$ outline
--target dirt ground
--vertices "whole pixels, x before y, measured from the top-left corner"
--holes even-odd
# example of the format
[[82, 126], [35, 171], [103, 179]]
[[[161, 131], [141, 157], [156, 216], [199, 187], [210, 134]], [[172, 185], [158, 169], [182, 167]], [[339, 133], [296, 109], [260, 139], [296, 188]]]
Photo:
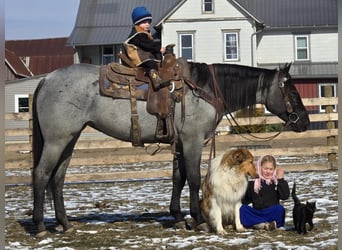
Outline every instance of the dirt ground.
[[[228, 230], [228, 234], [224, 236], [218, 236], [211, 233], [201, 233], [191, 230], [187, 230], [186, 226], [191, 226], [191, 221], [188, 210], [189, 204], [188, 189], [183, 190], [182, 206], [186, 216], [186, 222], [174, 224], [168, 212], [172, 184], [170, 180], [76, 184], [65, 185], [64, 192], [67, 213], [73, 226], [73, 230], [63, 234], [60, 227], [56, 227], [53, 208], [50, 203], [46, 204], [45, 218], [50, 233], [42, 238], [35, 237], [35, 231], [32, 219], [32, 190], [30, 186], [16, 186], [6, 187], [5, 201], [6, 203], [5, 214], [6, 249], [109, 249], [246, 249], [295, 249], [307, 247], [311, 249], [337, 249], [337, 171], [316, 171], [303, 173], [293, 172], [287, 175], [291, 183], [295, 179], [299, 181], [299, 196], [302, 200], [317, 199], [319, 208], [314, 221], [316, 229], [304, 236], [299, 236], [295, 232], [282, 230], [270, 232], [249, 230], [240, 234], [232, 230]], [[318, 138], [313, 140], [278, 140], [253, 144], [263, 147], [297, 147], [326, 145], [326, 138]], [[287, 210], [286, 228], [291, 230], [292, 224], [291, 218], [292, 200], [288, 200], [284, 204]], [[146, 153], [143, 148], [121, 149], [114, 153], [123, 154]], [[106, 151], [74, 151], [74, 157], [82, 157], [91, 154], [98, 156]], [[225, 143], [216, 145], [217, 150], [231, 146], [238, 146]], [[18, 153], [11, 155], [6, 155], [7, 159], [18, 159]], [[252, 146], [252, 142], [246, 142], [245, 146]], [[19, 155], [24, 158], [29, 156], [26, 154]]]
[[7, 187], [5, 196], [6, 208], [5, 222], [6, 244], [5, 249], [57, 249], [61, 250], [84, 249], [216, 249], [331, 249], [337, 249], [338, 218], [337, 213], [338, 204], [337, 199], [337, 171], [315, 171], [302, 173], [295, 172], [289, 173], [286, 177], [291, 187], [295, 179], [297, 184], [297, 193], [301, 201], [313, 200], [317, 201], [317, 210], [314, 217], [315, 229], [304, 236], [290, 230], [293, 226], [292, 217], [293, 200], [289, 199], [282, 203], [286, 210], [286, 230], [268, 231], [261, 231], [249, 229], [244, 232], [238, 233], [232, 229], [228, 229], [228, 235], [219, 236], [212, 233], [198, 232], [186, 229], [186, 225], [191, 226], [191, 220], [189, 216], [189, 196], [188, 187], [184, 190], [181, 205], [187, 221], [174, 224], [168, 213], [168, 208], [172, 185], [171, 180], [76, 184], [69, 184], [64, 186], [64, 195], [67, 214], [73, 226], [73, 230], [65, 233], [56, 224], [53, 207], [47, 202], [45, 208], [45, 221], [49, 231], [47, 235], [41, 238], [34, 237], [35, 231], [32, 219], [32, 191], [30, 186], [17, 186]]

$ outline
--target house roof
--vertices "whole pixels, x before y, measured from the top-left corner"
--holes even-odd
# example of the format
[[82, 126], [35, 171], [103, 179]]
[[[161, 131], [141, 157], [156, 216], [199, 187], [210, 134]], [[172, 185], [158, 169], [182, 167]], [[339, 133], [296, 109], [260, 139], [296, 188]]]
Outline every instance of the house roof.
[[[153, 16], [153, 20], [152, 25], [160, 25], [164, 19], [168, 17], [170, 13], [174, 12], [179, 5], [187, 0], [84, 0], [80, 2], [75, 26], [67, 42], [68, 45], [79, 46], [92, 45], [119, 44], [126, 40], [132, 26], [131, 16], [130, 14], [133, 8], [137, 6], [146, 6], [151, 12]], [[233, 3], [242, 11], [258, 22], [263, 22], [266, 28], [303, 27], [322, 27], [337, 26], [337, 0], [237, 0], [227, 0]]]
[[24, 62], [13, 52], [9, 50], [6, 47], [5, 52], [5, 64], [10, 68], [13, 73], [14, 74], [20, 77], [26, 77], [33, 76], [32, 72], [28, 69]]
[[264, 25], [269, 28], [280, 28], [289, 27], [293, 28], [298, 27], [320, 27], [337, 26], [338, 20], [338, 15], [337, 0], [256, 0], [234, 0], [235, 2], [258, 18], [263, 21]]
[[121, 43], [127, 39], [132, 27], [131, 13], [134, 7], [139, 6], [145, 6], [152, 14], [153, 18], [152, 25], [156, 25], [164, 17], [180, 2], [184, 0], [124, 0], [82, 0], [80, 3], [76, 20], [75, 26], [66, 44], [78, 46], [83, 45], [114, 44]]
[[[35, 75], [39, 75], [47, 73], [59, 68], [64, 67], [70, 65], [74, 63], [74, 50], [71, 46], [66, 46], [67, 37], [62, 38], [51, 38], [47, 39], [27, 40], [9, 40], [5, 42], [5, 48], [13, 53], [23, 61], [28, 67], [31, 72]], [[6, 60], [12, 55], [10, 53], [6, 53]], [[20, 68], [15, 70], [20, 71]]]

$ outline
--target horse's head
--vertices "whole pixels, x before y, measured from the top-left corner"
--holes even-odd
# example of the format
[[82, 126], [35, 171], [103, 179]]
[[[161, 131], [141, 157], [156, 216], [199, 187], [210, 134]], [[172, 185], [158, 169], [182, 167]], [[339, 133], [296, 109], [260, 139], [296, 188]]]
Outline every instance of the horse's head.
[[295, 132], [302, 132], [306, 130], [310, 123], [308, 113], [305, 107], [302, 102], [301, 98], [297, 90], [294, 85], [291, 77], [289, 71], [291, 64], [285, 64], [284, 67], [279, 69], [273, 82], [272, 86], [270, 87], [266, 103], [266, 106], [269, 111], [275, 114], [287, 123], [285, 125]]

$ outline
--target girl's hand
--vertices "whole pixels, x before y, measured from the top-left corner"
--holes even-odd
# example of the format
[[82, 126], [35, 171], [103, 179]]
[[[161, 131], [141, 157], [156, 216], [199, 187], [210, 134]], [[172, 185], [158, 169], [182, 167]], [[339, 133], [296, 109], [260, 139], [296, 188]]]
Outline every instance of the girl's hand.
[[277, 167], [276, 171], [277, 173], [277, 175], [279, 179], [283, 179], [284, 177], [284, 171], [281, 167]]
[[160, 51], [163, 55], [166, 51], [166, 48], [165, 47], [161, 47]]

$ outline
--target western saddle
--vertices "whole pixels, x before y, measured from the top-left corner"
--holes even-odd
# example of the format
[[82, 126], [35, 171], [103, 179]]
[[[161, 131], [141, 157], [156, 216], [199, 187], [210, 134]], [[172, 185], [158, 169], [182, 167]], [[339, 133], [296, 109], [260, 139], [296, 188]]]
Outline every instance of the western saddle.
[[188, 88], [184, 86], [185, 79], [190, 79], [190, 74], [188, 65], [186, 59], [182, 58], [176, 59], [171, 46], [171, 53], [166, 53], [163, 60], [160, 64], [159, 69], [159, 73], [162, 79], [171, 80], [171, 85], [154, 92], [150, 78], [145, 75], [145, 70], [140, 67], [136, 67], [128, 57], [123, 53], [117, 54], [123, 63], [113, 62], [107, 65], [101, 65], [100, 70], [100, 91], [103, 95], [118, 99], [129, 99], [131, 106], [131, 140], [133, 146], [143, 146], [141, 139], [141, 129], [139, 123], [139, 118], [137, 110], [137, 100], [146, 101], [146, 106], [147, 112], [157, 117], [157, 123], [155, 135], [159, 142], [171, 143], [174, 142], [175, 131], [174, 130], [174, 107], [176, 102], [181, 102], [183, 112], [184, 110], [184, 97]]

